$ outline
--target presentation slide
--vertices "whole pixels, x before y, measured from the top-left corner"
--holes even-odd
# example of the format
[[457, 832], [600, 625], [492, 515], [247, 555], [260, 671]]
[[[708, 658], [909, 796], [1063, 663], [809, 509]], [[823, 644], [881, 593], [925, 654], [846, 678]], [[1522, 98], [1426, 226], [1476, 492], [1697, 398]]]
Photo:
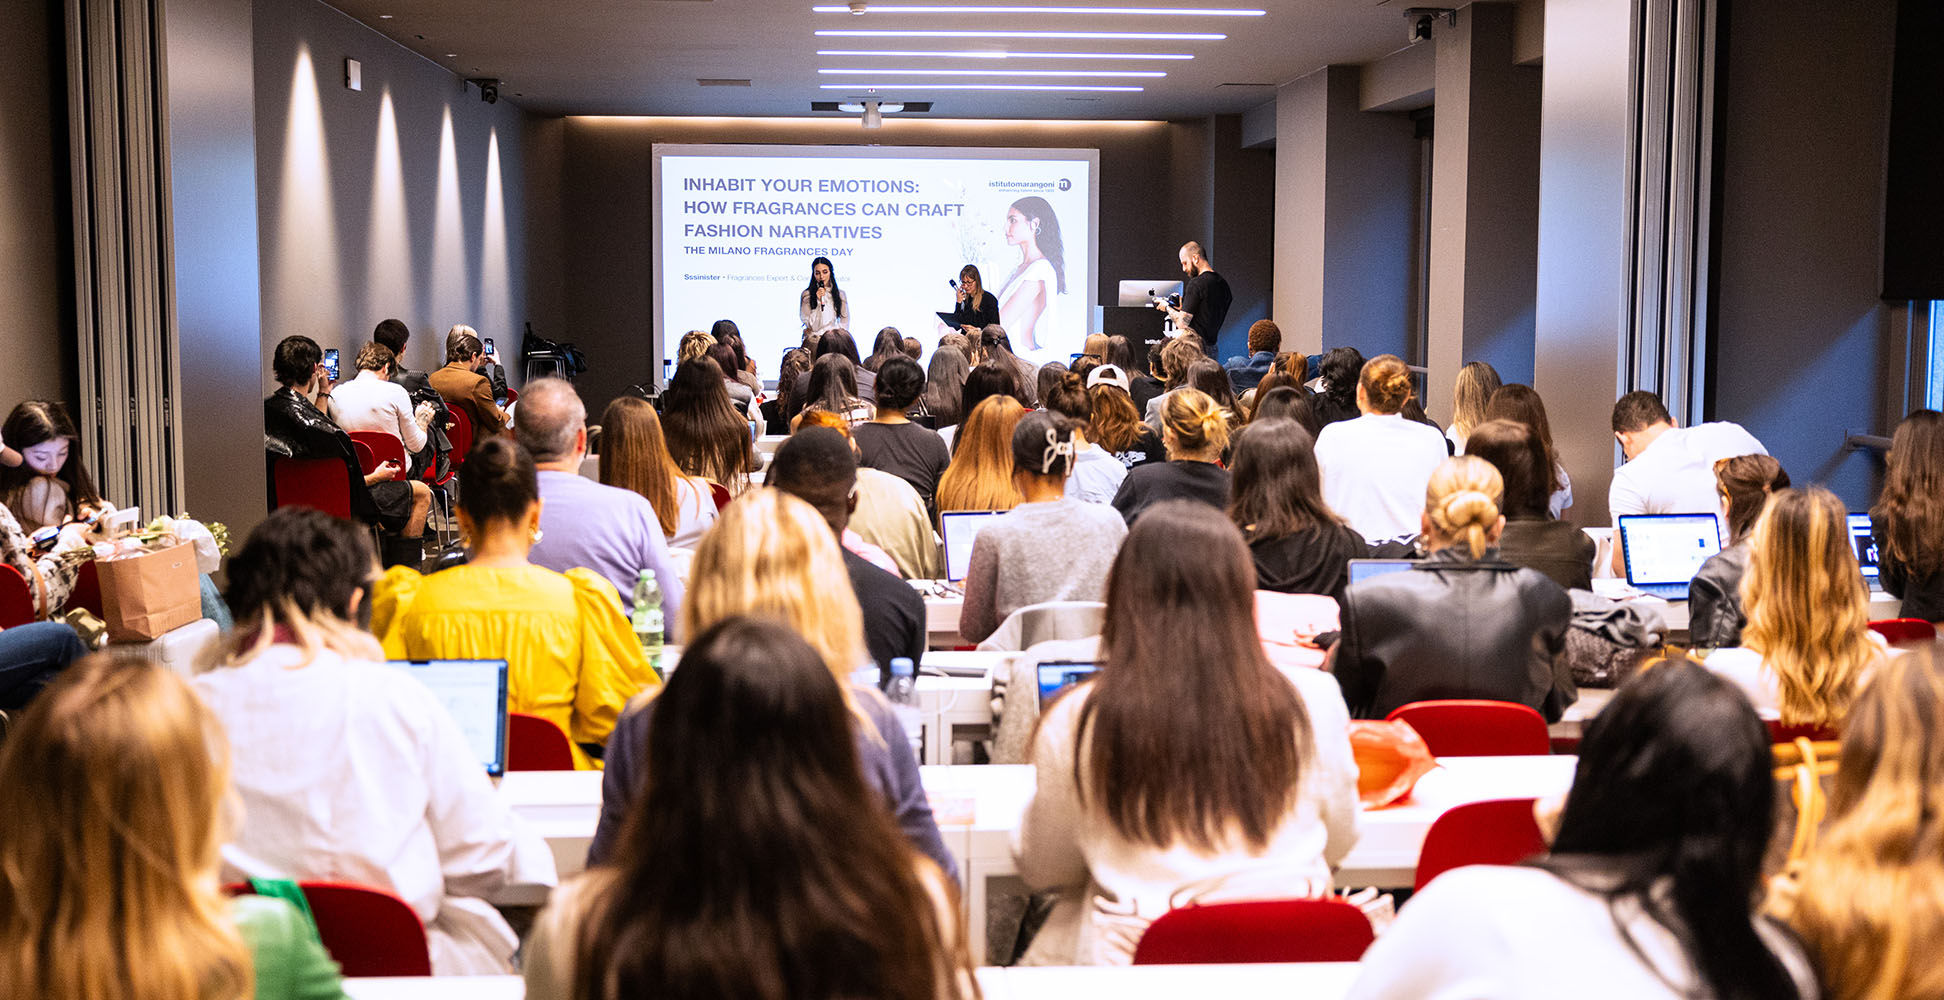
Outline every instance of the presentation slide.
[[1098, 150], [656, 144], [653, 150], [655, 348], [662, 359], [672, 358], [682, 334], [726, 318], [736, 322], [763, 378], [773, 379], [783, 351], [800, 343], [804, 329], [801, 308], [817, 258], [826, 258], [849, 314], [848, 329], [866, 357], [879, 329], [889, 326], [924, 343], [927, 356], [946, 327], [935, 314], [955, 308], [954, 281], [966, 265], [976, 266], [987, 294], [995, 296], [1015, 352], [1035, 362], [1065, 361], [1080, 350], [1096, 303]]

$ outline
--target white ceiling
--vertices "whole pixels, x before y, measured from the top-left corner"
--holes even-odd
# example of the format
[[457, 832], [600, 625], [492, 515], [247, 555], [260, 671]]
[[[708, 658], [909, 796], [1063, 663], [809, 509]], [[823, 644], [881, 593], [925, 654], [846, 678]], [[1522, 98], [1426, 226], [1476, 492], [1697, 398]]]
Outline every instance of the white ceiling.
[[[1253, 8], [1267, 11], [1255, 17], [1064, 14], [987, 14], [813, 13], [814, 0], [329, 0], [350, 16], [462, 76], [501, 78], [503, 98], [538, 114], [808, 116], [811, 102], [865, 96], [870, 77], [819, 75], [822, 68], [900, 68], [1166, 72], [1158, 79], [1057, 78], [889, 77], [877, 97], [932, 102], [931, 118], [1164, 119], [1239, 112], [1272, 99], [1272, 87], [1332, 63], [1367, 63], [1405, 45], [1404, 4], [1427, 0], [1219, 0], [1219, 4], [1165, 0], [1062, 0], [1066, 6]], [[958, 39], [818, 37], [817, 29], [997, 30], [1221, 33], [1225, 40]], [[817, 56], [818, 49], [1188, 53], [1192, 60], [1004, 59]], [[1141, 86], [1140, 93], [950, 90], [936, 84], [981, 82], [1035, 86], [1051, 84]], [[749, 87], [701, 87], [700, 78], [749, 79]], [[980, 6], [1049, 6], [1009, 0], [985, 0]], [[923, 0], [883, 0], [886, 7]]]

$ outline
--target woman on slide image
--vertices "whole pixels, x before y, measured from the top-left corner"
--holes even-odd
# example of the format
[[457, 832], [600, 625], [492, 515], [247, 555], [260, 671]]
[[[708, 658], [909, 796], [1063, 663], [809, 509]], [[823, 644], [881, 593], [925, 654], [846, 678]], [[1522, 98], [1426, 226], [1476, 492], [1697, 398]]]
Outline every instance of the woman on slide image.
[[850, 317], [847, 299], [835, 280], [833, 265], [828, 257], [819, 256], [813, 259], [809, 284], [800, 296], [800, 317], [805, 334], [819, 335], [831, 329], [849, 330]]
[[1041, 348], [1037, 324], [1053, 305], [1053, 295], [1065, 293], [1064, 250], [1060, 227], [1051, 205], [1043, 198], [1031, 196], [1015, 201], [1007, 212], [1004, 233], [1006, 244], [1020, 248], [1021, 261], [1009, 276], [999, 294], [1001, 323], [1009, 332], [1021, 338], [1023, 349], [1030, 352]]

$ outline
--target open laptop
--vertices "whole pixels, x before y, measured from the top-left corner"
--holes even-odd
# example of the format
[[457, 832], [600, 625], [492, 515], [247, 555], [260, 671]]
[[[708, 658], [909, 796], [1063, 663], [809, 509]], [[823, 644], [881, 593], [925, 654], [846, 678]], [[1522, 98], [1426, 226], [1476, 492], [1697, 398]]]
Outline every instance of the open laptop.
[[1412, 569], [1417, 561], [1408, 559], [1350, 559], [1348, 563], [1348, 583], [1355, 584], [1380, 576]]
[[1066, 690], [1090, 678], [1097, 671], [1097, 664], [1092, 662], [1068, 661], [1047, 661], [1037, 664], [1037, 681], [1040, 705], [1043, 710], [1053, 699]]
[[1714, 513], [1622, 515], [1617, 522], [1628, 584], [1638, 591], [1669, 600], [1687, 600], [1691, 581], [1703, 563], [1721, 550], [1719, 520]]
[[489, 776], [498, 777], [505, 772], [508, 717], [508, 661], [503, 660], [392, 660], [388, 665], [411, 675], [427, 686], [456, 722]]
[[1873, 535], [1870, 517], [1867, 513], [1852, 513], [1847, 516], [1848, 527], [1861, 572], [1872, 593], [1883, 592], [1880, 576], [1879, 559], [1879, 550]]
[[974, 541], [980, 531], [1004, 511], [950, 511], [941, 513], [940, 518], [945, 547], [945, 569], [947, 581], [961, 583], [967, 575]]

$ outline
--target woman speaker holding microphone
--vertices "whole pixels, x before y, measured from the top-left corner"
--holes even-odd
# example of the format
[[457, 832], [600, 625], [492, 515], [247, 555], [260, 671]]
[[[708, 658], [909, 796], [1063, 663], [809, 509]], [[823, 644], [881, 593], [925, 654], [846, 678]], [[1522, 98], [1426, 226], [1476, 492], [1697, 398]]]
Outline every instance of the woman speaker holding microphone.
[[846, 297], [838, 286], [830, 258], [819, 256], [813, 259], [810, 282], [800, 297], [800, 317], [805, 334], [818, 335], [833, 329], [848, 330], [851, 318]]

